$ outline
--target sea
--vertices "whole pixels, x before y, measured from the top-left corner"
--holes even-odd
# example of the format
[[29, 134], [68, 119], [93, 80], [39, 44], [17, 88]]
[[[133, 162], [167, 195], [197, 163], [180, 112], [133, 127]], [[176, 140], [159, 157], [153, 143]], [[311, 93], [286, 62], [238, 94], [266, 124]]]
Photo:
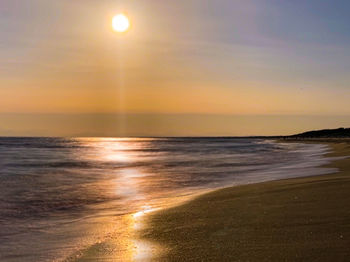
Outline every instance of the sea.
[[331, 150], [327, 145], [319, 144], [288, 143], [278, 142], [271, 139], [241, 138], [11, 138], [0, 138], [0, 262], [23, 261], [64, 261], [114, 234], [124, 225], [119, 223], [121, 217], [152, 208], [162, 208], [175, 199], [180, 199], [207, 191], [225, 187], [283, 179], [332, 173], [336, 169], [321, 167], [331, 161], [326, 154]]

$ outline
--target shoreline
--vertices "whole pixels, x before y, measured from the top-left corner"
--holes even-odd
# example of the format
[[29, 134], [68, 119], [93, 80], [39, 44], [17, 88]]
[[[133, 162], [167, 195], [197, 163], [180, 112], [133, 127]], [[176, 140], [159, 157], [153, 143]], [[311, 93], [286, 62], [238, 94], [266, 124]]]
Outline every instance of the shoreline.
[[[315, 246], [318, 251], [325, 254], [324, 256], [314, 255], [315, 251], [305, 252], [306, 247], [314, 251], [313, 245], [304, 243], [308, 236], [299, 230], [291, 231], [289, 227], [293, 228], [293, 219], [295, 224], [304, 219], [304, 225], [306, 229], [309, 221], [312, 234], [317, 235], [325, 230], [321, 227], [319, 232], [312, 221], [316, 214], [308, 214], [310, 203], [301, 201], [297, 194], [293, 197], [291, 191], [299, 192], [312, 198], [315, 203], [319, 200], [315, 195], [322, 195], [322, 191], [317, 188], [319, 184], [324, 185], [338, 183], [344, 180], [349, 180], [349, 191], [346, 195], [350, 198], [350, 178], [345, 175], [350, 172], [350, 159], [345, 157], [350, 154], [349, 140], [344, 141], [339, 139], [319, 139], [301, 140], [295, 140], [279, 140], [279, 142], [295, 143], [308, 143], [327, 144], [333, 150], [325, 156], [330, 157], [343, 157], [339, 159], [334, 159], [328, 164], [321, 166], [327, 168], [337, 168], [339, 172], [327, 174], [294, 178], [289, 178], [252, 184], [221, 188], [204, 194], [178, 206], [158, 211], [154, 214], [150, 214], [145, 218], [146, 226], [139, 234], [141, 239], [164, 244], [164, 252], [162, 256], [154, 257], [154, 260], [171, 261], [191, 261], [195, 260], [204, 261], [222, 260], [227, 261], [233, 259], [239, 261], [293, 261], [308, 257], [307, 261], [329, 261], [330, 257], [335, 252], [322, 252], [327, 245], [321, 248], [319, 243]], [[268, 211], [275, 210], [271, 205], [271, 201], [282, 208], [294, 209], [299, 212], [292, 212], [296, 218], [290, 217], [290, 222], [283, 221], [282, 217], [286, 215], [282, 212], [275, 213], [274, 219], [278, 217], [277, 221], [267, 219]], [[286, 245], [280, 245], [286, 240], [295, 237], [299, 240], [292, 245], [294, 251], [287, 252]], [[345, 241], [344, 234], [339, 234], [342, 243], [350, 244], [350, 222], [347, 230], [343, 231], [349, 234], [349, 240]], [[263, 200], [272, 189], [281, 199], [276, 198]], [[337, 243], [333, 237], [323, 239], [323, 241]], [[276, 248], [266, 248], [269, 239]], [[262, 243], [257, 243], [261, 237], [261, 232], [265, 239]], [[311, 186], [311, 191], [306, 191], [301, 188]], [[322, 212], [321, 205], [316, 212]], [[277, 228], [284, 228], [279, 234]], [[271, 232], [266, 232], [269, 224]], [[345, 245], [342, 253], [347, 253]], [[271, 239], [280, 239], [280, 241], [271, 241]], [[341, 213], [340, 207], [335, 210]], [[259, 215], [266, 216], [263, 220]], [[324, 194], [330, 194], [325, 189]], [[286, 204], [286, 198], [291, 197]], [[327, 204], [327, 198], [322, 201]], [[326, 212], [326, 217], [330, 214]], [[271, 225], [275, 225], [273, 230]], [[288, 208], [289, 203], [292, 207]], [[309, 216], [310, 220], [306, 221]]]
[[[118, 230], [110, 235], [108, 238], [91, 246], [79, 251], [63, 261], [76, 261], [80, 262], [95, 261], [156, 261], [164, 259], [163, 255], [166, 254], [167, 247], [162, 243], [158, 243], [157, 239], [145, 237], [144, 233], [152, 217], [170, 210], [176, 209], [181, 207], [208, 195], [214, 194], [223, 190], [234, 190], [241, 187], [257, 186], [268, 183], [304, 178], [306, 177], [298, 177], [294, 178], [288, 178], [256, 182], [245, 184], [240, 184], [212, 189], [206, 189], [196, 193], [180, 197], [167, 205], [160, 208], [140, 210], [139, 212], [123, 215], [122, 218], [124, 228], [129, 228], [126, 230]], [[271, 141], [276, 142], [288, 143], [291, 141], [281, 141], [276, 139]], [[333, 151], [324, 155], [326, 157], [332, 157]], [[326, 164], [319, 167], [329, 167], [334, 168], [330, 164]], [[312, 177], [325, 176], [325, 174], [310, 175]], [[306, 144], [306, 142], [297, 140], [296, 143]], [[312, 141], [309, 143], [320, 144], [325, 144]], [[326, 175], [331, 175], [334, 173], [327, 173]], [[330, 151], [334, 150], [330, 146]], [[120, 249], [121, 245], [125, 247]], [[124, 241], [119, 240], [124, 239]]]

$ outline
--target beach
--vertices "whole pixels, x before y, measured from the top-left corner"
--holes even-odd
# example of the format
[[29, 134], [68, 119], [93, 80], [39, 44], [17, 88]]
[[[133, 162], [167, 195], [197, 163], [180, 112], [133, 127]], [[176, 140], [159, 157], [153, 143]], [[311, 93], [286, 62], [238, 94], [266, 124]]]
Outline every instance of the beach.
[[[282, 225], [279, 215], [293, 223], [298, 222], [293, 214], [284, 210], [284, 206], [294, 209], [294, 204], [307, 199], [304, 192], [285, 194], [295, 188], [303, 188], [306, 181], [314, 181], [312, 177], [334, 173], [338, 170], [332, 165], [326, 166], [334, 160], [329, 145], [318, 142], [314, 143], [278, 141], [272, 139], [242, 138], [0, 138], [1, 169], [0, 236], [0, 260], [9, 262], [26, 261], [152, 261], [192, 259], [202, 261], [201, 254], [211, 260], [221, 260], [215, 256], [215, 250], [230, 258], [238, 250], [245, 250], [239, 245], [257, 247], [259, 237], [278, 240], [269, 230], [261, 235], [260, 228], [269, 229], [269, 225]], [[286, 199], [287, 203], [279, 203], [277, 199]], [[337, 174], [322, 177], [333, 179]], [[300, 178], [296, 180], [282, 180], [289, 178]], [[285, 181], [300, 181], [289, 184]], [[273, 215], [274, 220], [267, 215]]]
[[314, 261], [350, 261], [350, 91], [349, 87], [350, 51], [350, 0], [298, 1], [253, 0], [249, 1], [98, 0], [2, 0], [0, 6], [0, 95], [0, 262], [76, 262], [251, 261], [255, 262]]
[[[156, 261], [346, 261], [350, 253], [350, 212], [348, 205], [350, 198], [350, 159], [339, 159], [327, 165], [326, 167], [337, 168], [339, 172], [331, 174], [300, 178], [296, 178], [227, 188], [215, 191], [201, 196], [180, 206], [159, 211], [146, 217], [145, 221], [146, 227], [139, 233], [141, 239], [163, 244], [163, 254], [153, 258]], [[334, 151], [328, 155], [334, 157], [350, 155], [350, 144], [341, 140], [331, 140], [326, 142]], [[314, 140], [310, 142], [322, 143], [326, 140]]]

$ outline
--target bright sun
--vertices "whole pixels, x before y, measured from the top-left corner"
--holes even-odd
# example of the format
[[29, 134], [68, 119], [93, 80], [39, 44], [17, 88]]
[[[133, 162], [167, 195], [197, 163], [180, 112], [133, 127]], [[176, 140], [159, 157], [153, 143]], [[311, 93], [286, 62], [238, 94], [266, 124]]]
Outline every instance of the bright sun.
[[117, 32], [125, 32], [129, 29], [130, 25], [130, 23], [128, 17], [123, 14], [119, 14], [115, 16], [114, 16], [112, 20], [112, 25], [113, 29]]

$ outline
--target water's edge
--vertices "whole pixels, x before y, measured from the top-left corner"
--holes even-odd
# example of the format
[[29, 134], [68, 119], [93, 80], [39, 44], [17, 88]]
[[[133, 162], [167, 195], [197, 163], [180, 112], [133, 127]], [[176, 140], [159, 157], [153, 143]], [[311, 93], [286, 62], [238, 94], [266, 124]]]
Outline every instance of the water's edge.
[[[316, 173], [306, 174], [302, 176], [291, 177], [271, 179], [256, 182], [247, 182], [237, 183], [233, 185], [227, 185], [212, 189], [203, 189], [179, 198], [169, 199], [169, 203], [165, 206], [154, 208], [155, 209], [149, 207], [132, 214], [128, 214], [124, 216], [126, 219], [133, 220], [132, 224], [134, 225], [134, 233], [131, 242], [133, 246], [132, 251], [133, 254], [128, 258], [132, 261], [150, 261], [164, 252], [163, 247], [158, 243], [152, 243], [140, 238], [137, 234], [139, 230], [143, 229], [145, 221], [149, 215], [150, 216], [160, 211], [164, 212], [168, 209], [183, 205], [204, 195], [214, 193], [226, 189], [249, 185], [255, 185], [277, 181], [290, 180], [290, 179], [311, 177], [335, 174], [339, 172], [338, 168], [330, 167], [332, 162], [345, 158], [347, 157], [332, 157], [329, 155], [333, 153], [332, 148], [326, 143], [311, 143], [316, 146], [320, 146], [320, 150], [323, 151], [320, 156], [324, 161], [318, 166], [313, 166], [318, 168]], [[112, 239], [108, 239], [103, 243], [98, 243], [81, 251], [73, 256], [74, 259], [65, 260], [66, 262], [71, 261], [82, 262], [91, 260], [90, 256], [86, 254], [92, 251], [93, 257], [100, 251], [105, 252], [105, 250], [97, 248], [112, 242]], [[126, 256], [123, 252], [118, 254], [119, 257], [114, 261], [125, 261]], [[281, 144], [286, 143], [283, 141], [270, 140], [272, 143]], [[105, 259], [107, 262], [111, 258], [111, 254], [108, 254]], [[286, 142], [289, 143], [295, 143], [309, 145], [308, 143], [292, 142]], [[99, 259], [103, 258], [104, 254], [99, 253], [98, 255]]]

